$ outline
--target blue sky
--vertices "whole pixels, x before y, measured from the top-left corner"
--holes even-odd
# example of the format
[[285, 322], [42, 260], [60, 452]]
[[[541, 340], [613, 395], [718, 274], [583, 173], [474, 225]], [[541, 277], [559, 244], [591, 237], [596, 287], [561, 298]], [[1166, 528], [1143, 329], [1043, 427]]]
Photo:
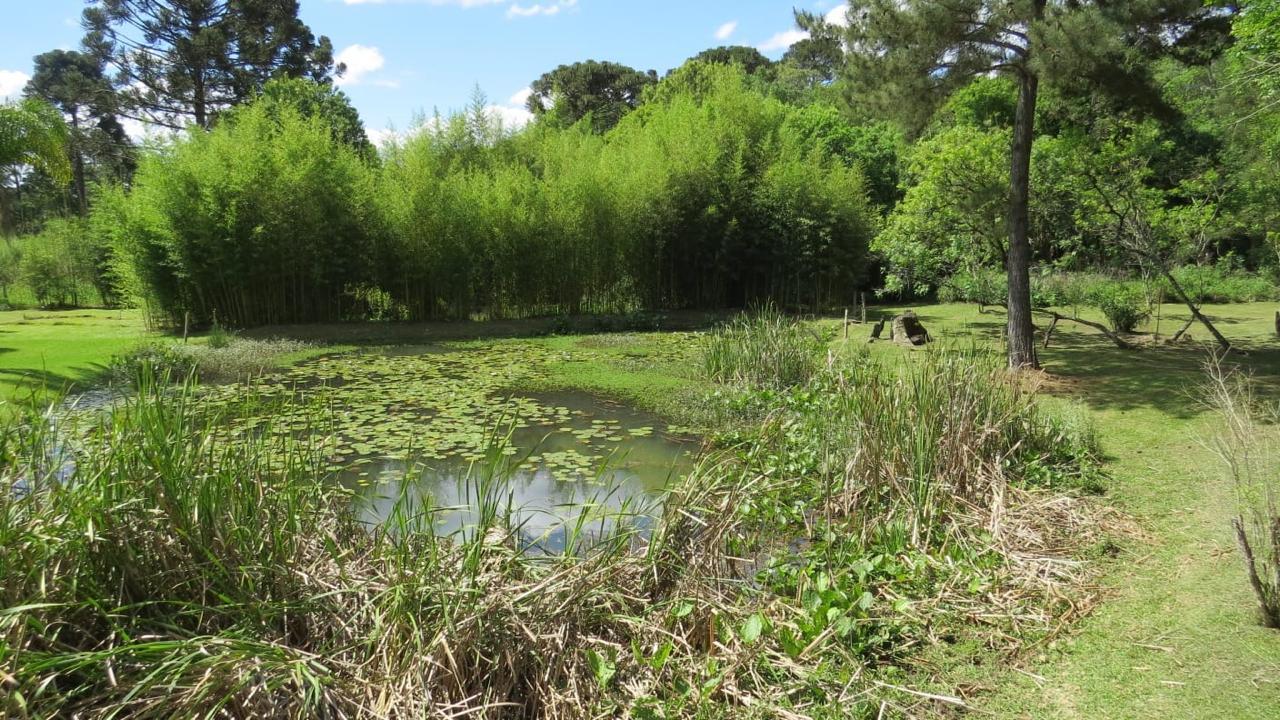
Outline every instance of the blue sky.
[[[522, 92], [535, 77], [557, 65], [586, 59], [607, 60], [664, 73], [700, 50], [724, 44], [752, 45], [776, 59], [799, 37], [792, 21], [793, 6], [827, 12], [841, 4], [835, 0], [301, 0], [301, 16], [317, 35], [328, 35], [351, 70], [339, 83], [352, 99], [373, 134], [388, 127], [407, 129], [416, 114], [463, 108], [478, 85], [510, 123], [522, 121]], [[0, 30], [0, 97], [18, 94], [31, 71], [31, 57], [48, 49], [77, 47], [81, 34], [78, 18], [85, 0], [0, 0], [6, 22]]]

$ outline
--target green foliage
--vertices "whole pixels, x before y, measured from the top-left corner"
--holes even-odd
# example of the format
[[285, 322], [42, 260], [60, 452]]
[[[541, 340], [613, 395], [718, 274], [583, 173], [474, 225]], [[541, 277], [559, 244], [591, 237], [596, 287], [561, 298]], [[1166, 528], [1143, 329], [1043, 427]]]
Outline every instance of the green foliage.
[[422, 132], [388, 154], [379, 197], [389, 236], [378, 282], [414, 318], [622, 312], [638, 309], [740, 306], [756, 300], [811, 304], [850, 294], [861, 276], [872, 219], [860, 171], [809, 146], [810, 136], [787, 125], [792, 109], [750, 87], [740, 67], [696, 64], [658, 85], [649, 102], [602, 138], [581, 128], [559, 130], [541, 125], [509, 138], [489, 136], [482, 124], [450, 119], [439, 132]]
[[784, 315], [770, 305], [752, 312], [743, 314], [712, 331], [704, 341], [702, 364], [705, 375], [714, 382], [742, 384], [751, 387], [782, 389], [806, 383], [818, 369], [823, 342], [805, 323]]
[[113, 233], [119, 255], [121, 280], [179, 325], [188, 311], [194, 323], [209, 323], [215, 316], [230, 326], [340, 319], [343, 288], [368, 277], [378, 220], [372, 208], [373, 177], [369, 168], [354, 149], [337, 138], [324, 118], [303, 118], [298, 112], [266, 103], [245, 108], [210, 132], [192, 132], [161, 153], [150, 154], [140, 165], [131, 194], [95, 211], [121, 224]]
[[722, 46], [705, 50], [690, 58], [686, 63], [701, 63], [731, 65], [738, 65], [749, 75], [763, 74], [768, 77], [776, 64], [754, 47], [737, 45], [735, 46]]
[[1006, 131], [957, 126], [920, 142], [913, 150], [908, 170], [909, 184], [904, 200], [895, 207], [872, 246], [887, 262], [886, 289], [911, 294], [926, 292], [959, 267], [980, 265], [993, 266], [1001, 264], [1007, 242], [1009, 137]]
[[941, 282], [938, 288], [938, 299], [943, 302], [968, 302], [983, 306], [1004, 304], [1007, 294], [1007, 278], [1001, 270], [979, 267], [970, 267], [955, 273]]
[[161, 2], [138, 2], [134, 0], [93, 0], [84, 11], [82, 22], [88, 32], [83, 44], [95, 58], [119, 71], [115, 78], [119, 102], [133, 112], [170, 127], [180, 128], [190, 121], [207, 130], [220, 112], [250, 99], [269, 79], [294, 76], [327, 83], [331, 73], [345, 70], [334, 65], [332, 44], [326, 36], [316, 38], [298, 15], [299, 6], [297, 0], [247, 0], [213, 3], [202, 0], [165, 0]]
[[644, 73], [621, 64], [589, 60], [568, 65], [562, 65], [541, 76], [530, 85], [531, 93], [527, 101], [528, 110], [538, 116], [548, 116], [554, 124], [565, 127], [589, 117], [591, 127], [597, 132], [604, 132], [612, 128], [628, 113], [639, 105], [645, 88], [658, 81], [655, 72]]
[[[1200, 303], [1241, 303], [1280, 300], [1280, 288], [1275, 281], [1262, 275], [1244, 270], [1230, 257], [1226, 257], [1213, 264], [1180, 266], [1172, 271], [1174, 277], [1193, 302]], [[1166, 298], [1176, 297], [1166, 279], [1160, 277], [1159, 282]]]
[[76, 307], [92, 300], [98, 286], [108, 287], [109, 283], [99, 276], [98, 249], [86, 224], [78, 220], [55, 219], [47, 222], [42, 233], [16, 240], [14, 254], [20, 258], [18, 280], [30, 290], [37, 304], [43, 307]]
[[17, 103], [0, 105], [0, 169], [8, 173], [24, 166], [31, 166], [64, 182], [70, 179], [71, 171], [67, 155], [68, 129], [58, 110], [42, 100], [26, 99]]
[[345, 93], [330, 85], [299, 78], [275, 78], [264, 84], [252, 105], [278, 121], [282, 113], [296, 112], [305, 118], [318, 118], [331, 129], [336, 139], [352, 148], [363, 158], [370, 161], [376, 160], [378, 152], [368, 138], [358, 113]]
[[1090, 301], [1107, 319], [1113, 330], [1117, 332], [1132, 332], [1150, 316], [1150, 303], [1143, 287], [1139, 283], [1118, 281], [1101, 284], [1093, 288], [1090, 293]]
[[18, 246], [10, 241], [1, 241], [0, 246], [0, 303], [7, 305], [10, 299], [9, 295], [11, 288], [18, 283], [21, 276], [21, 253]]

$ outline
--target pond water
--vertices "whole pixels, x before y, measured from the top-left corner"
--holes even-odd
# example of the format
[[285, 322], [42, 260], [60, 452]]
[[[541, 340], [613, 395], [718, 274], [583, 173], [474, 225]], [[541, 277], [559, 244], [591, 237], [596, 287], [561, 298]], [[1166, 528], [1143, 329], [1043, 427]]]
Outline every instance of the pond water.
[[547, 552], [561, 552], [576, 531], [588, 542], [612, 530], [624, 518], [643, 531], [659, 509], [662, 493], [674, 475], [687, 471], [698, 446], [691, 438], [665, 433], [656, 419], [584, 392], [557, 392], [528, 397], [541, 407], [557, 409], [555, 422], [517, 423], [482, 460], [447, 457], [374, 458], [369, 464], [357, 464], [341, 473], [342, 481], [357, 494], [362, 519], [371, 524], [383, 523], [399, 509], [429, 513], [435, 532], [445, 535], [465, 532], [479, 524], [487, 502], [496, 513], [508, 516], [525, 545]]
[[[370, 524], [383, 523], [396, 512], [428, 516], [437, 534], [453, 534], [475, 526], [487, 505], [509, 515], [525, 545], [549, 552], [561, 551], [577, 529], [587, 540], [615, 527], [620, 516], [631, 516], [641, 529], [650, 521], [671, 478], [690, 469], [700, 444], [686, 429], [670, 426], [648, 413], [583, 392], [516, 393], [509, 390], [542, 377], [547, 363], [565, 358], [535, 343], [509, 343], [457, 349], [429, 346], [331, 356], [304, 363], [268, 381], [258, 392], [284, 400], [263, 416], [245, 415], [232, 431], [322, 434], [332, 474], [355, 493], [360, 514]], [[243, 390], [229, 385], [211, 391], [230, 402]], [[316, 405], [323, 407], [324, 428], [314, 427]]]

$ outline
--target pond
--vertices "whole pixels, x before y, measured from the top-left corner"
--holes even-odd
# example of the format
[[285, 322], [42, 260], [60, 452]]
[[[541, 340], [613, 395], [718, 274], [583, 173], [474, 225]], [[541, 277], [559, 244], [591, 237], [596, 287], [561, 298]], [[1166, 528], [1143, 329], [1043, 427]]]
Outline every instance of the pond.
[[[642, 529], [655, 511], [671, 478], [690, 469], [700, 444], [686, 429], [668, 425], [653, 415], [580, 391], [530, 393], [511, 390], [541, 378], [547, 363], [563, 357], [536, 343], [508, 342], [482, 346], [427, 346], [329, 356], [307, 362], [266, 380], [259, 389], [270, 412], [242, 416], [230, 431], [308, 434], [324, 438], [330, 474], [355, 492], [361, 517], [371, 524], [383, 523], [396, 512], [427, 513], [435, 532], [449, 535], [475, 526], [487, 505], [508, 515], [525, 545], [549, 552], [561, 551], [576, 529], [591, 538], [614, 528], [619, 516], [632, 516]], [[243, 388], [222, 385], [210, 391], [228, 402], [235, 401]], [[315, 428], [316, 406], [325, 426]]]

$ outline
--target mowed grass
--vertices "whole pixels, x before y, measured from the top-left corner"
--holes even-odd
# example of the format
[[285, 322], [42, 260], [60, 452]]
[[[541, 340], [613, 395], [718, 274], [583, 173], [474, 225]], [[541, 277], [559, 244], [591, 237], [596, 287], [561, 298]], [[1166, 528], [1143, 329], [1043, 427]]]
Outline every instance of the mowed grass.
[[[1106, 501], [1135, 519], [1141, 534], [1123, 541], [1117, 558], [1105, 560], [1104, 601], [1082, 625], [1032, 648], [1019, 671], [966, 661], [984, 657], [947, 655], [952, 665], [939, 668], [939, 690], [966, 687], [979, 690], [973, 703], [981, 716], [1017, 718], [1274, 718], [1280, 715], [1280, 633], [1261, 627], [1229, 526], [1233, 505], [1230, 488], [1214, 455], [1200, 443], [1217, 421], [1201, 403], [1202, 364], [1211, 338], [1201, 326], [1193, 326], [1191, 343], [1136, 351], [1119, 350], [1092, 329], [1065, 323], [1059, 325], [1048, 349], [1040, 349], [1048, 393], [1083, 401], [1097, 421], [1111, 477]], [[1280, 398], [1280, 343], [1274, 332], [1275, 303], [1209, 306], [1204, 309], [1237, 349], [1228, 358], [1258, 378], [1262, 397]], [[915, 307], [928, 329], [940, 337], [998, 340], [1005, 316], [961, 304]], [[1188, 318], [1187, 309], [1169, 305], [1162, 308], [1161, 333], [1168, 337]], [[854, 328], [854, 337], [863, 342], [865, 329]], [[901, 352], [884, 343], [877, 352]]]
[[12, 412], [8, 405], [15, 402], [44, 401], [54, 393], [83, 387], [99, 378], [113, 355], [155, 336], [147, 331], [140, 310], [78, 309], [63, 311], [22, 310], [0, 312], [0, 417]]

